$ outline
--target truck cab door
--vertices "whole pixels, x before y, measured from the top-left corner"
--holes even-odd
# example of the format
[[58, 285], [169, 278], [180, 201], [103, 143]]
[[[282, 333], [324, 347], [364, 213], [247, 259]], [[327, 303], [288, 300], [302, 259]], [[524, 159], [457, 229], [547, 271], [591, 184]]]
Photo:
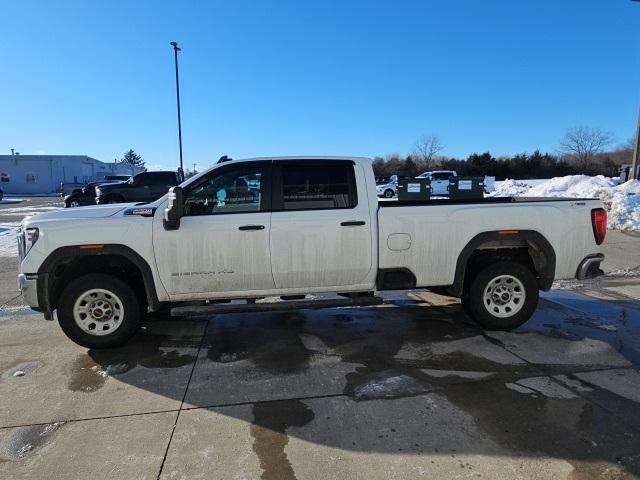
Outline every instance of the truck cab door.
[[[249, 163], [223, 165], [184, 188], [184, 215], [177, 230], [167, 230], [163, 229], [162, 212], [157, 211], [154, 220], [153, 242], [157, 268], [164, 287], [173, 299], [213, 298], [237, 294], [241, 296], [256, 294], [274, 288], [271, 266], [269, 245], [270, 219], [270, 162], [253, 162]], [[158, 210], [164, 209], [165, 203]]]
[[371, 212], [366, 190], [366, 180], [362, 167], [349, 160], [332, 160], [306, 161], [284, 160], [274, 162], [274, 173], [271, 230], [271, 250], [273, 275], [277, 289], [303, 290], [310, 287], [314, 290], [333, 289], [328, 287], [343, 287], [347, 290], [359, 289], [366, 290], [373, 288], [375, 273], [373, 265], [374, 241], [372, 216], [378, 213]]

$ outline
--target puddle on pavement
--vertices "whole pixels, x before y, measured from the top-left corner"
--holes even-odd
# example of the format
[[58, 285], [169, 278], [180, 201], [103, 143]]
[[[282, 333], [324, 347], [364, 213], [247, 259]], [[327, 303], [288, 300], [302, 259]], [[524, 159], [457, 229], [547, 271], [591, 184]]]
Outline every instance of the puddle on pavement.
[[259, 369], [272, 374], [288, 374], [303, 371], [307, 369], [313, 353], [307, 349], [297, 333], [304, 324], [304, 317], [297, 313], [293, 315], [289, 313], [251, 322], [254, 316], [249, 316], [249, 321], [239, 318], [237, 324], [230, 319], [218, 322], [209, 329], [207, 336], [210, 343], [207, 352], [208, 359], [218, 363], [227, 363], [248, 360], [254, 363]]
[[253, 404], [253, 411], [254, 420], [250, 428], [250, 433], [253, 439], [253, 450], [258, 457], [262, 471], [261, 480], [295, 480], [296, 477], [290, 462], [285, 452], [285, 448], [288, 442], [287, 427], [301, 427], [311, 422], [315, 416], [312, 410], [304, 403], [298, 400], [285, 400]]
[[547, 336], [577, 341], [587, 338], [603, 341], [610, 345], [636, 367], [640, 366], [640, 309], [630, 309], [626, 301], [623, 305], [619, 305], [615, 302], [598, 300], [574, 292], [556, 291], [541, 298], [538, 309], [529, 321], [517, 329], [514, 333], [531, 332], [537, 332]]
[[5, 307], [0, 309], [0, 322], [4, 318], [8, 318], [16, 316], [29, 315], [39, 315], [39, 313], [35, 311], [28, 307]]
[[[453, 385], [438, 392], [456, 406], [473, 416], [479, 429], [506, 448], [535, 456], [542, 454], [552, 457], [567, 459], [575, 468], [570, 478], [577, 480], [590, 480], [596, 478], [627, 478], [624, 469], [635, 475], [640, 474], [636, 457], [640, 451], [640, 438], [633, 428], [602, 409], [577, 396], [570, 398], [553, 398], [542, 394], [534, 395], [508, 387], [502, 382], [489, 381], [470, 385]], [[610, 476], [600, 477], [605, 471]]]
[[38, 449], [51, 442], [59, 430], [63, 427], [65, 422], [57, 422], [49, 424], [14, 428], [10, 432], [0, 444], [0, 461], [12, 461], [21, 460], [35, 453]]
[[69, 390], [84, 392], [93, 392], [102, 388], [109, 377], [123, 374], [138, 366], [155, 369], [170, 368], [178, 368], [190, 364], [196, 360], [193, 355], [179, 353], [176, 347], [167, 347], [171, 340], [170, 336], [145, 333], [141, 333], [131, 342], [124, 347], [102, 350], [90, 350], [79, 355], [71, 365], [68, 386]]

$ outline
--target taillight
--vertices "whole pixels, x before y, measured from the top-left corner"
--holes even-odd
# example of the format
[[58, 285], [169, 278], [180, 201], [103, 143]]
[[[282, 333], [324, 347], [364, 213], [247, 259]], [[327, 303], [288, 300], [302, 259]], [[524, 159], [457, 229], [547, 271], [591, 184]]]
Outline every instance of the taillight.
[[600, 208], [598, 209], [593, 209], [591, 212], [592, 227], [596, 244], [599, 245], [603, 243], [605, 239], [607, 226], [607, 213], [605, 209]]

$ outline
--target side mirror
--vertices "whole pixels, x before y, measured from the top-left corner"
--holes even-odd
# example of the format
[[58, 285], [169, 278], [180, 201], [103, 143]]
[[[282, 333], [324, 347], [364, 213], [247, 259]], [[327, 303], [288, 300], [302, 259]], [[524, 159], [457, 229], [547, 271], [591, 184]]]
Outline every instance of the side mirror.
[[180, 219], [183, 215], [183, 192], [182, 187], [176, 186], [169, 189], [168, 196], [168, 204], [164, 211], [163, 227], [167, 230], [175, 230], [179, 228], [180, 224]]

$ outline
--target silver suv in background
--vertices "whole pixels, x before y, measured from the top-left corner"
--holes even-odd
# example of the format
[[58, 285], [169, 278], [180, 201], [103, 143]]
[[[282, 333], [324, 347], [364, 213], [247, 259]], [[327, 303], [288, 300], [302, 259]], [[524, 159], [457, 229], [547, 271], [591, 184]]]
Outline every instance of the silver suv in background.
[[387, 182], [377, 184], [376, 187], [377, 197], [392, 198], [397, 195], [398, 178], [397, 175], [392, 175]]

